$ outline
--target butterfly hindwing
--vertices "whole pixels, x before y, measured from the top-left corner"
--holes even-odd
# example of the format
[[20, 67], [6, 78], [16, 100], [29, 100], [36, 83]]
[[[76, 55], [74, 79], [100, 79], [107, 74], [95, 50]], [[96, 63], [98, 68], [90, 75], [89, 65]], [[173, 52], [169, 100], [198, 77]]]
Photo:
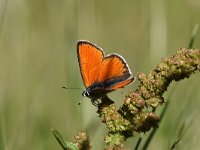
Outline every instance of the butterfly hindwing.
[[[103, 87], [107, 90], [112, 90], [123, 87], [124, 86], [132, 82], [133, 80], [131, 73], [131, 72], [128, 65], [123, 58], [123, 57], [117, 54], [111, 54], [107, 56], [103, 59], [103, 60], [102, 64], [100, 68], [100, 73], [98, 78], [98, 82], [100, 83], [104, 83], [105, 87]], [[130, 79], [132, 80], [129, 80]]]

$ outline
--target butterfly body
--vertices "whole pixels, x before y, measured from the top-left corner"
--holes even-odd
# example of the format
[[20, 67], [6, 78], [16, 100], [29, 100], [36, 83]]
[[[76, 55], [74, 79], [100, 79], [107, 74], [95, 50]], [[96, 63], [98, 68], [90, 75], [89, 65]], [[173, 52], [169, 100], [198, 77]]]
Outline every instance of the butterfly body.
[[105, 56], [103, 50], [94, 44], [90, 42], [86, 41], [78, 41], [77, 47], [77, 51], [80, 69], [80, 70], [84, 85], [85, 85], [86, 89], [82, 94], [84, 96], [88, 97], [93, 100], [92, 101], [106, 97], [106, 94], [119, 88], [121, 88], [133, 82], [134, 79], [128, 65], [123, 57], [117, 54], [112, 54]]

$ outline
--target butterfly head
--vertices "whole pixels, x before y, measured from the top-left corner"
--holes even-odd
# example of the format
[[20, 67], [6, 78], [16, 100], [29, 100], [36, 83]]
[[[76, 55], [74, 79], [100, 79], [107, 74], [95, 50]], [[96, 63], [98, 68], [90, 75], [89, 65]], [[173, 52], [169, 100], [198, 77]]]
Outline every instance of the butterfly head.
[[90, 95], [88, 91], [83, 91], [82, 94], [83, 97], [89, 97]]
[[103, 89], [100, 88], [98, 84], [94, 86], [92, 85], [91, 87], [87, 88], [82, 92], [82, 96], [85, 97], [89, 98], [90, 99], [96, 100], [97, 99], [101, 99], [101, 98], [106, 96], [109, 91], [107, 91]]

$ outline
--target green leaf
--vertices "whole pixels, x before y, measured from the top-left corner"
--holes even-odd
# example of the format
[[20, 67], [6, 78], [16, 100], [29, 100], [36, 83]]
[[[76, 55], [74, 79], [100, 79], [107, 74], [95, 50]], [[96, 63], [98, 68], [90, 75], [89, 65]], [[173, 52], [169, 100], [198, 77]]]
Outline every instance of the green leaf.
[[57, 130], [51, 129], [55, 138], [56, 138], [58, 142], [64, 150], [79, 150], [79, 149], [74, 143], [65, 141], [64, 140], [62, 136]]

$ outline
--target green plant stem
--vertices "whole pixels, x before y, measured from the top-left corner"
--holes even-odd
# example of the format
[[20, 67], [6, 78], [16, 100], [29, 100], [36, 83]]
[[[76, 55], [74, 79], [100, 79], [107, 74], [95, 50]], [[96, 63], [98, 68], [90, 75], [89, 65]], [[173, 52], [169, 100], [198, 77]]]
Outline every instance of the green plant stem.
[[142, 140], [142, 136], [141, 138], [140, 136], [134, 149], [134, 150], [138, 150], [140, 144]]
[[196, 24], [193, 29], [191, 37], [189, 42], [188, 47], [189, 48], [191, 49], [193, 46], [194, 41], [196, 37], [197, 31], [198, 33], [199, 24]]
[[[157, 130], [157, 128], [154, 128], [152, 131], [144, 144], [142, 149], [145, 150], [147, 149], [149, 145], [152, 140], [152, 139], [155, 134]], [[160, 122], [161, 122], [169, 105], [169, 101], [165, 103], [165, 106], [160, 116]]]

